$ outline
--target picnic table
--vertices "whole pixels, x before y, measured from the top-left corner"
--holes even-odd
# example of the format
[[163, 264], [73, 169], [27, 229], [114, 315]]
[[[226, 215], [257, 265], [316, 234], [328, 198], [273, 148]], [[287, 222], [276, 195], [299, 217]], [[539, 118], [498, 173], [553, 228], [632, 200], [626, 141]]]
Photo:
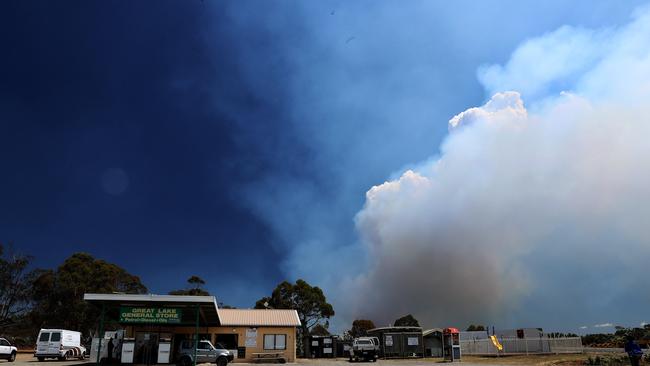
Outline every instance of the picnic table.
[[277, 361], [280, 363], [285, 363], [286, 359], [284, 355], [284, 352], [259, 352], [257, 353], [251, 353], [253, 362], [254, 361], [260, 362], [265, 361]]

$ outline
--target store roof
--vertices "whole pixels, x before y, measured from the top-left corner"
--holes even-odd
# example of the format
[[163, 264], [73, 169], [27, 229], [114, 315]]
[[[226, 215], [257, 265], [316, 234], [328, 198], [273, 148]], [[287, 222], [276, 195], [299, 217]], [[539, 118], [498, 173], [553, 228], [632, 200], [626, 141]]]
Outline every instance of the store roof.
[[266, 309], [220, 309], [219, 312], [222, 326], [276, 326], [299, 327], [301, 323], [296, 310]]
[[201, 323], [208, 325], [217, 325], [221, 324], [221, 318], [216, 299], [214, 296], [194, 296], [172, 295], [138, 294], [107, 294], [87, 293], [83, 295], [85, 301], [96, 304], [106, 304], [116, 306], [145, 306], [149, 305], [192, 308], [199, 308], [201, 319]]
[[390, 326], [388, 327], [380, 327], [368, 330], [368, 332], [387, 332], [391, 331], [396, 332], [422, 332], [422, 328], [420, 327], [408, 326]]

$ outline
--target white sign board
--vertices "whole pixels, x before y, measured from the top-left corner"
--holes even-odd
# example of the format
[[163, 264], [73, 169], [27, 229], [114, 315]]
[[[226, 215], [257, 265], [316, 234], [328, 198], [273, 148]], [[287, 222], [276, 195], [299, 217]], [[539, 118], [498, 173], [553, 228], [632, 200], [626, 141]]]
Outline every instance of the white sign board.
[[327, 354], [331, 354], [332, 352], [332, 348], [323, 348], [323, 353]]
[[319, 342], [317, 340], [313, 340], [315, 341], [312, 341], [311, 345], [314, 346], [318, 346], [319, 344]]
[[126, 341], [122, 343], [121, 359], [120, 362], [124, 364], [128, 364], [133, 363], [134, 346], [135, 346], [134, 342], [132, 341]]
[[393, 346], [393, 339], [392, 335], [386, 335], [385, 338], [385, 345], [388, 346]]
[[245, 347], [257, 347], [257, 329], [255, 328], [249, 328], [245, 330], [247, 331], [246, 332]]
[[323, 341], [324, 344], [330, 344], [332, 343], [332, 339], [330, 338], [324, 338]]
[[158, 348], [158, 354], [157, 363], [164, 364], [170, 363], [169, 362], [170, 358], [170, 354], [171, 344], [168, 342], [160, 342]]
[[419, 344], [418, 337], [408, 337], [408, 338], [407, 342], [409, 346], [417, 346]]

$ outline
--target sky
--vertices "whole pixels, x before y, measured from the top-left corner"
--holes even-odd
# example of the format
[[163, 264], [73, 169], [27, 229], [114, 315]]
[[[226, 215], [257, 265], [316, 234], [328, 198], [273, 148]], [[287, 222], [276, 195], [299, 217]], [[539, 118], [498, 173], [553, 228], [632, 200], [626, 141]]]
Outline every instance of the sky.
[[[333, 326], [342, 329], [355, 317], [369, 317], [383, 325], [410, 311], [428, 327], [482, 322], [498, 326], [530, 326], [586, 332], [649, 321], [647, 289], [637, 255], [647, 253], [650, 240], [641, 230], [649, 195], [645, 184], [648, 153], [640, 136], [649, 130], [643, 106], [646, 55], [643, 1], [412, 1], [398, 5], [390, 1], [190, 1], [88, 2], [11, 1], [0, 4], [0, 172], [0, 241], [34, 257], [36, 267], [55, 267], [74, 252], [83, 251], [115, 263], [140, 276], [154, 294], [182, 287], [191, 274], [205, 278], [207, 289], [225, 303], [247, 308], [281, 281], [302, 278], [323, 288], [338, 314]], [[604, 170], [621, 179], [600, 180]], [[619, 129], [621, 120], [636, 122]]]

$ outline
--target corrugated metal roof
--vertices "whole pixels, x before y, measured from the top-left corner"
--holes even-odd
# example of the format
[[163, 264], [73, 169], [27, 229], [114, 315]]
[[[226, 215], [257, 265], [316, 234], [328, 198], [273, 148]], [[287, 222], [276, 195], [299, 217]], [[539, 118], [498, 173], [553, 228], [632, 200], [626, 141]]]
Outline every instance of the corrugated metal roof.
[[219, 313], [222, 326], [296, 326], [300, 326], [301, 324], [296, 310], [266, 309], [219, 309]]
[[382, 327], [374, 328], [367, 331], [370, 332], [391, 331], [402, 332], [422, 332], [422, 328], [420, 327], [408, 326], [390, 326], [388, 327]]
[[423, 336], [427, 336], [434, 333], [442, 333], [443, 331], [443, 329], [441, 328], [434, 328], [430, 329], [423, 331]]

